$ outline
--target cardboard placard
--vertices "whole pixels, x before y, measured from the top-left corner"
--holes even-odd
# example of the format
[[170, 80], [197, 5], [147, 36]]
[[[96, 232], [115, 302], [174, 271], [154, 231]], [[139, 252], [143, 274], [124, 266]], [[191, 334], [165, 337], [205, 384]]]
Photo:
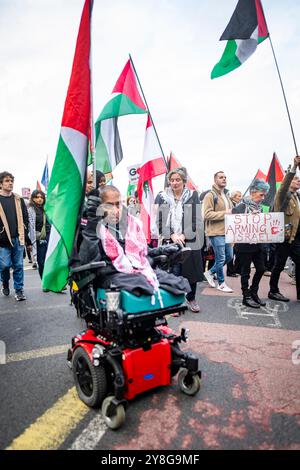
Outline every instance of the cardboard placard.
[[225, 239], [226, 243], [280, 243], [284, 241], [284, 212], [275, 212], [273, 213], [233, 214], [225, 215]]

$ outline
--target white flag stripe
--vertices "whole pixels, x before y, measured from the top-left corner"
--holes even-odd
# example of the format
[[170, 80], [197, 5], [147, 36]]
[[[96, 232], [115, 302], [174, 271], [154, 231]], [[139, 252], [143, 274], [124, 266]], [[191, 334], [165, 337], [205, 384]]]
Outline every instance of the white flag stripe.
[[162, 158], [162, 153], [153, 127], [152, 125], [146, 129], [146, 134], [145, 138], [144, 151], [142, 165], [143, 165], [148, 162], [159, 158]]
[[82, 133], [74, 129], [67, 127], [61, 127], [61, 136], [65, 144], [68, 148], [76, 163], [81, 177], [82, 185], [83, 183], [86, 167], [86, 159], [85, 157], [87, 153], [88, 138]]
[[243, 63], [254, 53], [257, 47], [258, 43], [258, 25], [255, 30], [253, 32], [250, 38], [242, 40], [238, 39], [236, 40], [237, 46], [236, 55], [240, 62]]
[[61, 238], [60, 234], [57, 231], [53, 225], [52, 224], [51, 229], [50, 236], [48, 245], [47, 250], [46, 256], [46, 260], [49, 258], [56, 248]]
[[118, 164], [116, 163], [115, 146], [114, 119], [107, 119], [102, 121], [101, 120], [101, 125], [100, 129], [101, 135], [106, 147], [109, 157], [112, 171], [116, 166]]

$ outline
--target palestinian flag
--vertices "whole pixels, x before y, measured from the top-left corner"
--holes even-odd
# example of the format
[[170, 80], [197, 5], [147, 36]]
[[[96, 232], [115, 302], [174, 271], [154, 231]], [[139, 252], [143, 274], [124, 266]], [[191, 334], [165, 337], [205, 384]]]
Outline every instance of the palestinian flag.
[[[172, 152], [170, 152], [170, 155], [168, 159], [168, 172], [171, 171], [176, 168], [182, 167], [182, 165], [178, 159], [176, 158]], [[191, 190], [197, 190], [197, 186], [196, 185], [193, 181], [189, 175], [187, 175], [187, 182], [186, 186]]]
[[254, 179], [259, 179], [265, 181], [266, 181], [267, 177], [267, 175], [265, 175], [259, 168], [256, 174]]
[[52, 226], [45, 264], [42, 282], [43, 288], [56, 292], [61, 291], [66, 285], [69, 272], [68, 263], [73, 247], [78, 216], [83, 198], [87, 165], [88, 145], [88, 140], [90, 133], [91, 108], [90, 103], [90, 26], [93, 0], [86, 0], [84, 5], [77, 40], [71, 75], [63, 115], [59, 140], [54, 164], [49, 182], [46, 209], [47, 216]]
[[276, 192], [280, 186], [284, 178], [285, 174], [276, 154], [274, 152], [267, 176], [266, 181], [270, 186], [269, 191], [263, 203], [265, 213], [271, 210], [274, 203]]
[[231, 19], [220, 39], [228, 41], [225, 49], [220, 61], [214, 67], [211, 74], [212, 79], [219, 77], [228, 73], [239, 67], [243, 63], [255, 52], [257, 45], [266, 39], [269, 35], [262, 7], [260, 0], [239, 0]]
[[152, 179], [157, 176], [165, 174], [167, 170], [164, 158], [155, 132], [153, 126], [150, 116], [148, 114], [144, 147], [143, 160], [141, 166], [138, 170], [139, 176], [138, 184], [137, 188], [139, 199], [141, 206], [141, 212], [140, 216], [143, 224], [144, 233], [148, 243], [150, 243], [151, 239], [152, 218], [154, 201], [154, 197], [152, 185]]
[[95, 135], [96, 143], [95, 147], [96, 153], [96, 168], [106, 174], [111, 172], [118, 164], [122, 160], [123, 156], [119, 133], [117, 124], [119, 116], [131, 114], [142, 114], [147, 113], [146, 107], [139, 93], [134, 72], [130, 60], [128, 60], [112, 92], [111, 98], [102, 111], [95, 124]]

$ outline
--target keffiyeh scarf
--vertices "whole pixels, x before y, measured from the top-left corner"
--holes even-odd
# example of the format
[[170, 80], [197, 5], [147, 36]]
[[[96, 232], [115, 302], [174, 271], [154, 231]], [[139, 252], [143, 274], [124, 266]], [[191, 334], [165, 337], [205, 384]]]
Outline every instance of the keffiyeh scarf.
[[165, 203], [169, 205], [170, 210], [167, 221], [167, 225], [171, 228], [172, 232], [176, 234], [182, 234], [182, 224], [183, 210], [183, 206], [186, 202], [192, 195], [192, 191], [185, 187], [181, 196], [178, 200], [175, 199], [174, 194], [171, 188], [169, 188], [160, 194]]
[[[134, 217], [128, 214], [127, 219], [127, 228], [125, 236], [125, 251], [117, 240], [103, 224], [99, 224], [99, 236], [101, 240], [104, 251], [111, 260], [113, 265], [118, 272], [127, 273], [139, 273], [146, 277], [147, 280], [153, 288], [153, 292], [157, 294], [162, 308], [163, 308], [162, 301], [159, 289], [159, 282], [147, 258], [148, 249], [146, 239], [140, 222]], [[155, 297], [152, 298], [152, 303], [155, 303]]]

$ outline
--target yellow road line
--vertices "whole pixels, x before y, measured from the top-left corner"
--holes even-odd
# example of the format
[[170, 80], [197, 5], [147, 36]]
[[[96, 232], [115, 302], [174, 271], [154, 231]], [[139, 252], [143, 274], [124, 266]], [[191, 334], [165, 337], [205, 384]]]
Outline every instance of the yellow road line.
[[90, 410], [78, 397], [75, 387], [73, 387], [48, 410], [31, 425], [6, 448], [6, 450], [54, 450], [59, 448], [64, 442], [70, 433]]
[[60, 345], [46, 348], [16, 353], [7, 354], [6, 359], [6, 363], [16, 362], [21, 361], [38, 358], [45, 357], [58, 354], [66, 353], [68, 348], [71, 346], [67, 344], [65, 345]]

